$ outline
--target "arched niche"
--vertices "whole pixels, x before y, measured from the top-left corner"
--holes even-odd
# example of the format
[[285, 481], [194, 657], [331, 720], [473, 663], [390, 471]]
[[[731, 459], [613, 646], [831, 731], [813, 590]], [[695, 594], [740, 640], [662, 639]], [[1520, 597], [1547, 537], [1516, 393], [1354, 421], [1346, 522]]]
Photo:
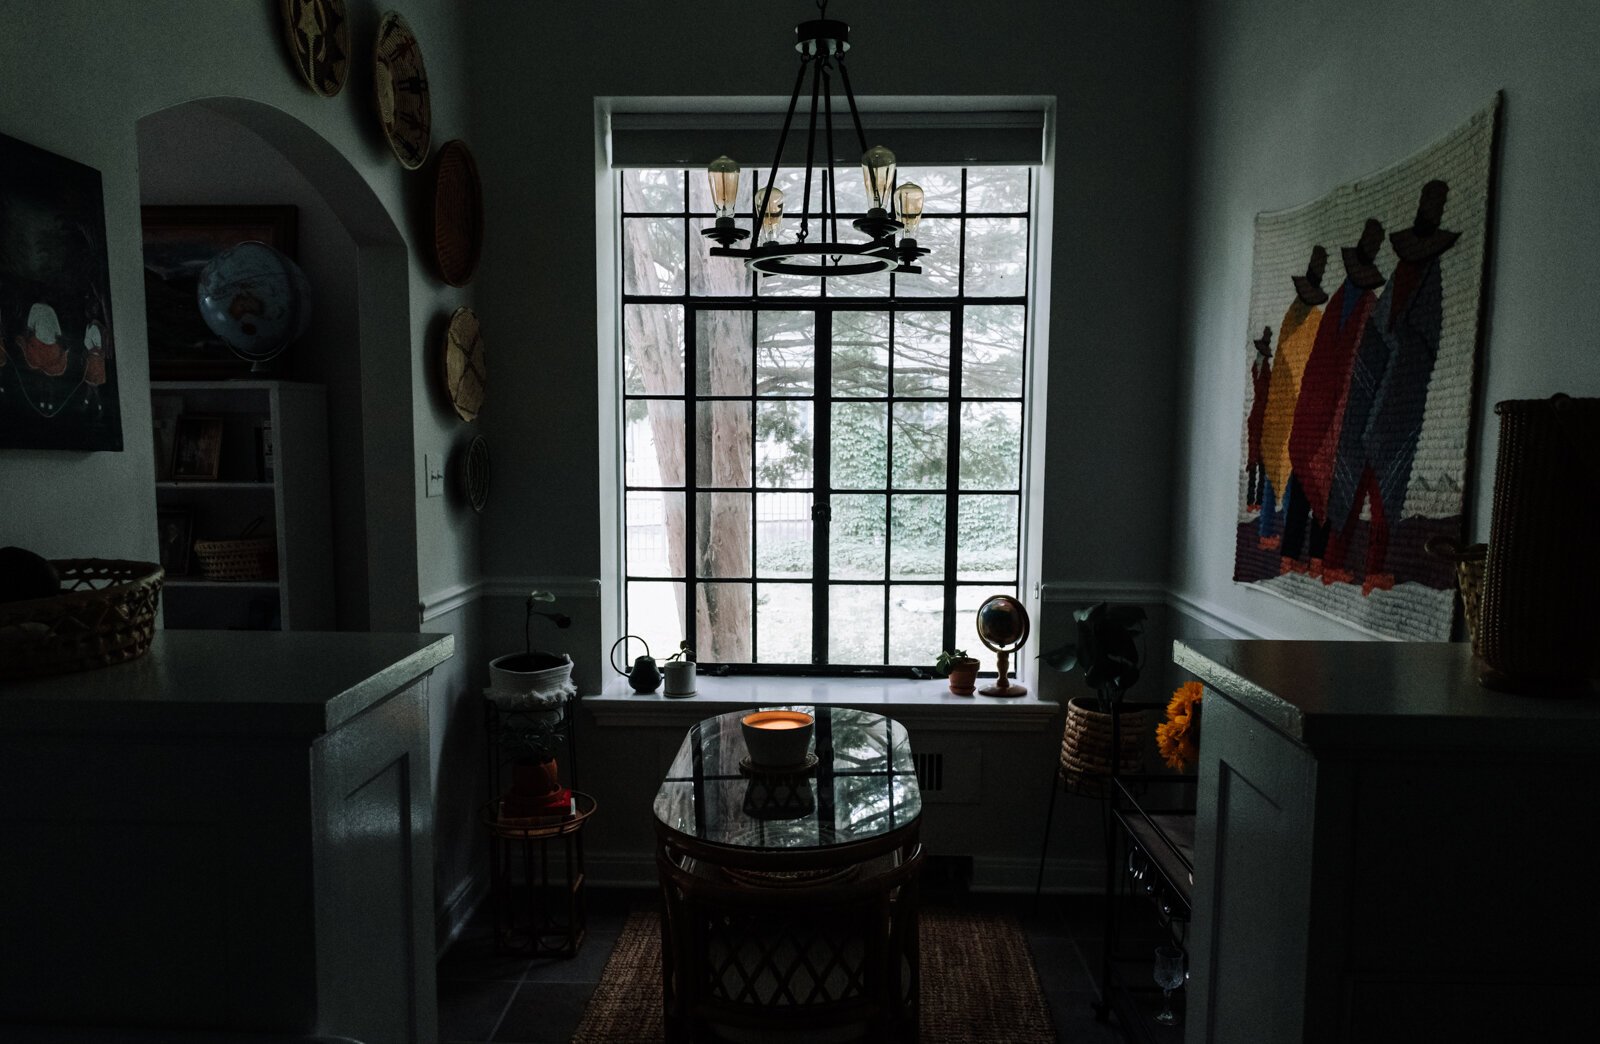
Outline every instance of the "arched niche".
[[298, 260], [313, 285], [313, 319], [306, 335], [289, 349], [287, 378], [323, 384], [327, 389], [331, 501], [339, 627], [346, 630], [416, 630], [417, 588], [415, 498], [412, 477], [413, 426], [409, 318], [409, 268], [406, 244], [389, 212], [361, 174], [337, 148], [293, 115], [245, 97], [216, 97], [183, 102], [145, 115], [136, 123], [142, 204], [294, 204], [299, 210]]

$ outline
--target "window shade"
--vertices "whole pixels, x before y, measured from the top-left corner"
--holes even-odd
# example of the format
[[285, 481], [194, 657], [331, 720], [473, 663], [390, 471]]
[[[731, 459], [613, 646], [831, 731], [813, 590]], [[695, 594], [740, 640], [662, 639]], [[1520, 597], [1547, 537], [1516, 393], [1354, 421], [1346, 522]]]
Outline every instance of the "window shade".
[[[893, 151], [899, 164], [912, 166], [995, 165], [1040, 165], [1043, 157], [1044, 113], [1038, 110], [972, 112], [866, 112], [861, 115], [869, 145], [884, 144]], [[785, 114], [781, 112], [749, 113], [617, 113], [611, 115], [613, 168], [702, 167], [722, 153], [736, 159], [746, 169], [765, 169], [770, 166]], [[834, 161], [839, 167], [858, 163], [861, 151], [846, 103], [837, 98], [833, 116]], [[805, 165], [809, 111], [804, 103], [797, 110], [785, 144], [784, 166]], [[826, 161], [820, 110], [816, 161]]]

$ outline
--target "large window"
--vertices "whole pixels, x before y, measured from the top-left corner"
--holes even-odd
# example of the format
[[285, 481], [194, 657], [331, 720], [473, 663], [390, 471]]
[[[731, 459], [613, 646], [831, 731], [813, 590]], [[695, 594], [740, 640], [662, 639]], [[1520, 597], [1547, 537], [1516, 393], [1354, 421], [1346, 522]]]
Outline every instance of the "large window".
[[[929, 665], [940, 649], [973, 645], [973, 611], [990, 593], [1017, 593], [1019, 574], [1032, 171], [1027, 167], [900, 168], [927, 191], [918, 239], [930, 251], [920, 276], [821, 278], [756, 275], [735, 260], [709, 258], [700, 230], [713, 220], [704, 173], [664, 169], [620, 170], [626, 626], [660, 651], [687, 639], [704, 665], [796, 671], [825, 666], [849, 673]], [[859, 172], [838, 172], [840, 226], [866, 208]], [[803, 170], [778, 172], [787, 199], [799, 200]], [[751, 175], [746, 176], [740, 210], [748, 215]]]

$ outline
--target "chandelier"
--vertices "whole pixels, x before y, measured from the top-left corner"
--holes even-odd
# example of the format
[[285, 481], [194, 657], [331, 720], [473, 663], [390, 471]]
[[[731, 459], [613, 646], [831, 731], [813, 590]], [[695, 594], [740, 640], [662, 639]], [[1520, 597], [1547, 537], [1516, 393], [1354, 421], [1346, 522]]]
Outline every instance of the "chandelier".
[[[735, 217], [740, 171], [738, 163], [724, 155], [708, 165], [710, 192], [716, 216], [714, 224], [700, 233], [719, 245], [709, 249], [709, 256], [742, 259], [750, 269], [766, 274], [850, 276], [890, 271], [906, 274], [921, 273], [915, 262], [928, 252], [913, 237], [923, 211], [923, 190], [912, 182], [896, 185], [895, 154], [881, 145], [869, 148], [843, 58], [849, 49], [847, 24], [825, 18], [827, 0], [817, 0], [821, 18], [800, 23], [795, 29], [800, 66], [764, 190], [753, 192], [749, 230], [739, 227]], [[868, 238], [866, 242], [840, 242], [835, 178], [834, 79], [837, 74], [859, 146], [868, 212], [849, 224]], [[811, 78], [805, 173], [798, 230], [793, 241], [780, 241], [785, 213], [784, 194], [774, 183], [809, 70]], [[813, 183], [818, 187], [815, 210], [812, 204]], [[748, 249], [736, 244], [754, 238]], [[820, 235], [811, 236], [813, 219]], [[813, 169], [821, 161], [820, 175]]]

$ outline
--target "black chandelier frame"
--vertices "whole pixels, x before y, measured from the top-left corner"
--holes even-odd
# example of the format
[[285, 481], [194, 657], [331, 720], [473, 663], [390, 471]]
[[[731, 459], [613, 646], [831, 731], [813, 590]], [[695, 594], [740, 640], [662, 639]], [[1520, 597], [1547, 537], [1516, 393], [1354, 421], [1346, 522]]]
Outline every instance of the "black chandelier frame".
[[[833, 72], [836, 68], [862, 154], [869, 148], [843, 57], [850, 48], [848, 24], [824, 17], [799, 23], [795, 29], [801, 61], [764, 190], [752, 191], [750, 230], [739, 228], [734, 217], [721, 217], [701, 234], [719, 244], [708, 251], [710, 256], [743, 260], [749, 268], [768, 275], [857, 276], [889, 271], [899, 274], [921, 274], [916, 260], [930, 252], [909, 236], [894, 237], [906, 227], [883, 206], [870, 206], [867, 214], [851, 222], [852, 227], [869, 237], [868, 243], [839, 242], [834, 140]], [[802, 207], [796, 242], [759, 242], [759, 233], [809, 69], [811, 73], [811, 92]], [[825, 237], [831, 228], [831, 240], [810, 242], [811, 194], [816, 156], [819, 104], [821, 112], [826, 161], [818, 194], [818, 223]], [[891, 183], [885, 196], [892, 204], [896, 187]], [[756, 240], [748, 249], [735, 245], [747, 239]], [[825, 16], [827, 0], [820, 0], [819, 8]]]

